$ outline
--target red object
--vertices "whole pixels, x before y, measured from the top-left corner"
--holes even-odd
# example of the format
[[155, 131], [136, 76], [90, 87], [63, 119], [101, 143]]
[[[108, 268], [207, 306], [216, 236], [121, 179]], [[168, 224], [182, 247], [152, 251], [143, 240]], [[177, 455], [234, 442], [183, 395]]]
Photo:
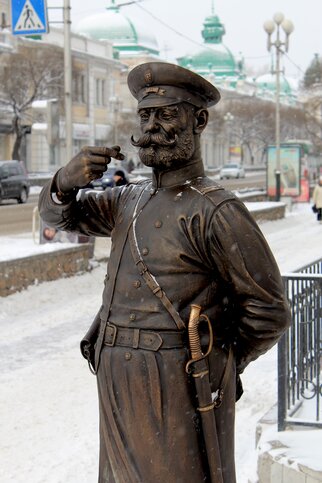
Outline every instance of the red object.
[[309, 180], [304, 178], [301, 178], [300, 182], [301, 190], [301, 195], [295, 198], [294, 201], [297, 202], [308, 202], [310, 201], [309, 184]]

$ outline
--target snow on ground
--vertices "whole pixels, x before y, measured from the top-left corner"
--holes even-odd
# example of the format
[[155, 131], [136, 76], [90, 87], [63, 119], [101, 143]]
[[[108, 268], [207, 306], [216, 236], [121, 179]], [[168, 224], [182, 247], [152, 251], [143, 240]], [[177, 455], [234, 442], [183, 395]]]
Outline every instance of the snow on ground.
[[[1, 441], [0, 446], [0, 482], [5, 483], [93, 483], [97, 481], [98, 454], [98, 413], [95, 377], [91, 375], [79, 351], [79, 342], [100, 305], [105, 268], [103, 263], [87, 274], [30, 287], [26, 290], [1, 299], [0, 326], [2, 335], [0, 345], [1, 371], [0, 420]], [[256, 470], [255, 430], [257, 422], [271, 407], [276, 401], [276, 347], [248, 367], [243, 376], [244, 395], [237, 404], [236, 425], [236, 462], [238, 483], [247, 483]], [[308, 204], [295, 206], [285, 219], [261, 224], [261, 228], [270, 245], [282, 272], [294, 270], [322, 256], [322, 225], [318, 224]], [[295, 452], [301, 455], [301, 449], [297, 444]], [[21, 237], [21, 248], [25, 241]], [[4, 250], [4, 244], [0, 245], [0, 250]], [[20, 250], [18, 242], [15, 249]]]
[[0, 262], [2, 261], [13, 260], [30, 256], [47, 253], [59, 250], [63, 248], [70, 248], [72, 243], [51, 243], [39, 244], [39, 233], [35, 242], [31, 234], [26, 235], [24, 232], [23, 234], [12, 236], [0, 236]]

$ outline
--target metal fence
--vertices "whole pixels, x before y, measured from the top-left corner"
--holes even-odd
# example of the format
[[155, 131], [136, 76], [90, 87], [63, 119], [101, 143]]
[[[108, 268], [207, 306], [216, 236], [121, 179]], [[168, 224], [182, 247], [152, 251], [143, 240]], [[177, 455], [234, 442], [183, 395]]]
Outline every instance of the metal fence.
[[300, 272], [282, 275], [292, 314], [292, 325], [279, 342], [278, 347], [278, 430], [284, 430], [287, 425], [300, 425], [322, 427], [322, 413], [321, 409], [322, 383], [321, 365], [322, 347], [322, 258], [310, 265], [303, 267]]

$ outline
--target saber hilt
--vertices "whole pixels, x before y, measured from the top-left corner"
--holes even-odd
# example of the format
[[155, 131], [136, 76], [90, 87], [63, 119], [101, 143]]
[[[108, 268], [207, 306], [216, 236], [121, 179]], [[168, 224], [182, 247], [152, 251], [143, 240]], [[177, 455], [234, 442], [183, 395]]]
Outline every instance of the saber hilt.
[[[191, 360], [189, 360], [186, 366], [186, 372], [190, 374], [190, 366], [192, 363], [203, 359], [209, 355], [212, 349], [213, 345], [213, 333], [211, 323], [207, 315], [201, 313], [201, 306], [196, 304], [192, 304], [190, 314], [188, 325], [188, 331], [189, 343], [191, 355]], [[205, 354], [202, 351], [200, 338], [199, 331], [199, 325], [202, 320], [206, 321], [208, 325], [209, 335], [209, 343], [208, 348]]]

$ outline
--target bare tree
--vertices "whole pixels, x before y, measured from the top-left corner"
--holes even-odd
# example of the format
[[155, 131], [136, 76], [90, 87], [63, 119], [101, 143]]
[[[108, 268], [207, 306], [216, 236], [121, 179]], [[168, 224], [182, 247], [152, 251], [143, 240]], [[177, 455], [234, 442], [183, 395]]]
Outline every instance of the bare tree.
[[38, 47], [34, 43], [29, 46], [20, 46], [15, 53], [8, 54], [0, 68], [0, 108], [5, 111], [7, 116], [11, 118], [12, 132], [15, 136], [15, 140], [12, 153], [12, 159], [16, 159], [20, 160], [20, 152], [21, 144], [26, 132], [28, 124], [30, 124], [30, 110], [32, 103], [36, 100], [46, 99], [54, 97], [59, 97], [63, 80], [63, 54], [61, 49], [51, 46], [47, 46], [41, 43]]
[[[233, 120], [230, 128], [233, 138], [237, 140], [242, 148], [242, 153], [245, 154], [248, 150], [249, 159], [254, 162], [256, 155], [261, 154], [262, 160], [268, 146], [275, 143], [276, 108], [274, 102], [253, 97], [241, 96], [238, 98], [230, 99], [225, 105], [225, 110], [230, 112], [233, 116]], [[302, 106], [292, 106], [282, 105], [280, 109], [281, 129], [281, 143], [291, 139], [302, 139], [306, 137], [308, 119]]]
[[322, 107], [321, 94], [318, 96], [313, 96], [310, 100], [305, 106], [305, 124], [307, 136], [312, 143], [315, 153], [322, 153], [322, 121], [320, 113], [322, 112]]
[[282, 106], [281, 111], [281, 139], [285, 141], [292, 139], [303, 139], [307, 137], [306, 128], [306, 119], [305, 110], [302, 105], [297, 106]]
[[242, 149], [242, 161], [247, 150], [252, 164], [254, 163], [256, 152], [264, 153], [266, 146], [274, 141], [274, 108], [271, 102], [260, 100], [254, 97], [242, 96], [237, 99], [231, 99], [227, 107], [234, 117], [231, 127], [231, 131], [233, 136], [239, 143]]

